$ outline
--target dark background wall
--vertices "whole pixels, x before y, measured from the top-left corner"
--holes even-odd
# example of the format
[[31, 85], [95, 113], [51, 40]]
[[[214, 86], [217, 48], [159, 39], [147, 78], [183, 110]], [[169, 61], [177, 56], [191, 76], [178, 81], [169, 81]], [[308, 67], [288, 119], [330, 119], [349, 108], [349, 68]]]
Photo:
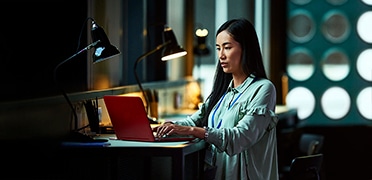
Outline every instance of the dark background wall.
[[[85, 21], [87, 17], [87, 1], [64, 1], [60, 0], [52, 1], [43, 1], [39, 0], [31, 1], [22, 0], [16, 1], [10, 0], [0, 1], [0, 21], [1, 25], [0, 32], [1, 36], [0, 47], [0, 79], [1, 85], [0, 92], [2, 95], [0, 101], [18, 100], [25, 99], [43, 97], [60, 94], [60, 90], [55, 85], [53, 79], [53, 71], [56, 65], [86, 46], [87, 39], [87, 35], [86, 31], [87, 25]], [[87, 89], [86, 53], [83, 53], [62, 66], [57, 73], [59, 83], [64, 87], [67, 92], [83, 91]], [[82, 27], [83, 29], [81, 38], [79, 37]]]

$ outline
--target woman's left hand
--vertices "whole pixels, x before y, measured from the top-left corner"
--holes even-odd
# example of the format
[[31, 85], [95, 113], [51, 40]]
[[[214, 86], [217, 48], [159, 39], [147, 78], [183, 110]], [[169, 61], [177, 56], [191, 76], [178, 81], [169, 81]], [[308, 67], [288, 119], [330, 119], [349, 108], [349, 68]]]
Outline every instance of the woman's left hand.
[[160, 138], [166, 136], [173, 134], [175, 127], [175, 125], [173, 123], [167, 122], [159, 126], [153, 128], [152, 131], [155, 132], [156, 132], [156, 136]]
[[152, 128], [153, 132], [156, 132], [156, 136], [161, 138], [162, 137], [168, 136], [173, 134], [184, 135], [190, 135], [199, 138], [204, 138], [205, 134], [205, 129], [200, 127], [189, 126], [185, 126], [174, 124], [170, 122], [167, 122], [159, 126]]

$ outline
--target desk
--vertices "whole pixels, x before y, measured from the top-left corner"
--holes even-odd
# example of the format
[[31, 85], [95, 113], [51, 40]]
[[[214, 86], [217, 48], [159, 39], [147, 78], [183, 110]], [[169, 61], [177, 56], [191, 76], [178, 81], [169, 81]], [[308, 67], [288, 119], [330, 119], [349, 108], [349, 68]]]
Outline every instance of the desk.
[[292, 108], [288, 108], [287, 106], [283, 105], [277, 105], [276, 108], [276, 113], [278, 116], [279, 120], [277, 126], [277, 144], [278, 162], [278, 166], [280, 171], [284, 165], [285, 166], [291, 163], [295, 149], [297, 149], [293, 147], [297, 147], [298, 126], [299, 120], [297, 114], [297, 110]]
[[[75, 164], [81, 162], [88, 164], [94, 163], [94, 161], [91, 157], [95, 157], [97, 166], [101, 166], [101, 169], [95, 168], [86, 168], [86, 171], [99, 171], [101, 176], [105, 179], [172, 179], [176, 180], [189, 179], [200, 179], [201, 173], [202, 175], [205, 143], [206, 142], [198, 140], [194, 142], [143, 142], [131, 141], [109, 140], [110, 145], [104, 147], [92, 146], [64, 146], [64, 152], [70, 156], [65, 160], [66, 168], [71, 169], [71, 164]], [[102, 135], [98, 138], [107, 138], [115, 135]], [[95, 180], [98, 176], [94, 176]], [[76, 166], [78, 168], [85, 168]], [[75, 179], [77, 177], [73, 175]], [[102, 163], [101, 165], [98, 162]]]
[[278, 105], [277, 104], [275, 113], [278, 115], [279, 120], [277, 126], [277, 131], [281, 133], [291, 132], [295, 130], [296, 129], [299, 122], [299, 120], [297, 114], [297, 110], [292, 108], [288, 108], [287, 106], [283, 105]]
[[[0, 179], [106, 179], [155, 179], [151, 177], [157, 176], [157, 171], [165, 170], [165, 173], [172, 172], [168, 177], [159, 179], [175, 179], [179, 180], [186, 179], [199, 179], [202, 166], [198, 163], [203, 163], [203, 150], [205, 147], [205, 141], [179, 145], [156, 146], [148, 146], [147, 142], [141, 145], [114, 141], [110, 140], [111, 146], [105, 147], [65, 147], [61, 148], [59, 140], [27, 139], [25, 140], [13, 140], [1, 142], [3, 155], [2, 160], [3, 167]], [[277, 114], [281, 120], [287, 117], [296, 117], [295, 111], [277, 108]], [[289, 141], [278, 136], [278, 153], [289, 154], [285, 146]], [[165, 159], [168, 169], [157, 167], [156, 161]], [[107, 138], [105, 134], [101, 138]], [[140, 178], [129, 178], [135, 176]]]
[[128, 179], [143, 180], [160, 179], [165, 180], [200, 179], [203, 165], [205, 141], [200, 141], [181, 144], [125, 142], [110, 140], [111, 145], [106, 147], [100, 146], [61, 146], [61, 140], [57, 139], [30, 139], [28, 140], [6, 141], [1, 141], [1, 145], [3, 155], [1, 161], [3, 165], [0, 176], [0, 179], [66, 179], [111, 180]]

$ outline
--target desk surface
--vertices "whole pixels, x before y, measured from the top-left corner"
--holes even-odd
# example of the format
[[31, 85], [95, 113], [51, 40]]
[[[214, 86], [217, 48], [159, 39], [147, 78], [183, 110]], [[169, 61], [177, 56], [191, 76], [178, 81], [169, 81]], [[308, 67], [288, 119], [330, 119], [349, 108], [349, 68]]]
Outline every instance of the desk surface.
[[297, 114], [297, 110], [293, 108], [288, 108], [287, 106], [283, 105], [277, 105], [276, 108], [275, 112], [279, 117], [279, 119], [284, 119], [292, 116], [296, 116]]
[[205, 141], [198, 139], [192, 141], [170, 142], [149, 142], [133, 141], [115, 140], [116, 137], [115, 134], [101, 134], [94, 139], [105, 139], [108, 141], [106, 142], [63, 142], [62, 146], [66, 148], [71, 148], [75, 149], [79, 147], [87, 147], [104, 148], [109, 150], [107, 151], [116, 151], [116, 150], [125, 152], [131, 154], [136, 154], [144, 150], [149, 154], [164, 154], [172, 152], [175, 153], [180, 153], [184, 155], [199, 151], [205, 148]]
[[182, 148], [188, 146], [194, 142], [185, 141], [175, 142], [148, 142], [134, 141], [116, 140], [116, 138], [115, 134], [102, 134], [95, 138], [98, 139], [107, 139], [110, 144], [108, 147], [174, 147], [178, 147]]

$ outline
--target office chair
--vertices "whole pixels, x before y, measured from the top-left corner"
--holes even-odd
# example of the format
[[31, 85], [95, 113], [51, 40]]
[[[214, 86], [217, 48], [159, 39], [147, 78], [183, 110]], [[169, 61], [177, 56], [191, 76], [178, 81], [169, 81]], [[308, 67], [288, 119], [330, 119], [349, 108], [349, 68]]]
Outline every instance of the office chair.
[[[307, 156], [321, 153], [322, 148], [324, 139], [324, 136], [319, 134], [306, 133], [302, 133], [299, 139], [298, 146], [298, 148], [295, 154], [294, 153], [294, 157]], [[280, 168], [280, 180], [287, 180], [290, 172], [290, 169], [291, 163]]]
[[303, 133], [300, 138], [299, 143], [299, 155], [311, 155], [320, 153], [323, 145], [324, 137], [324, 136], [319, 134]]
[[300, 156], [293, 159], [290, 168], [289, 176], [289, 180], [320, 180], [320, 171], [323, 160], [323, 154], [313, 154], [315, 155]]

